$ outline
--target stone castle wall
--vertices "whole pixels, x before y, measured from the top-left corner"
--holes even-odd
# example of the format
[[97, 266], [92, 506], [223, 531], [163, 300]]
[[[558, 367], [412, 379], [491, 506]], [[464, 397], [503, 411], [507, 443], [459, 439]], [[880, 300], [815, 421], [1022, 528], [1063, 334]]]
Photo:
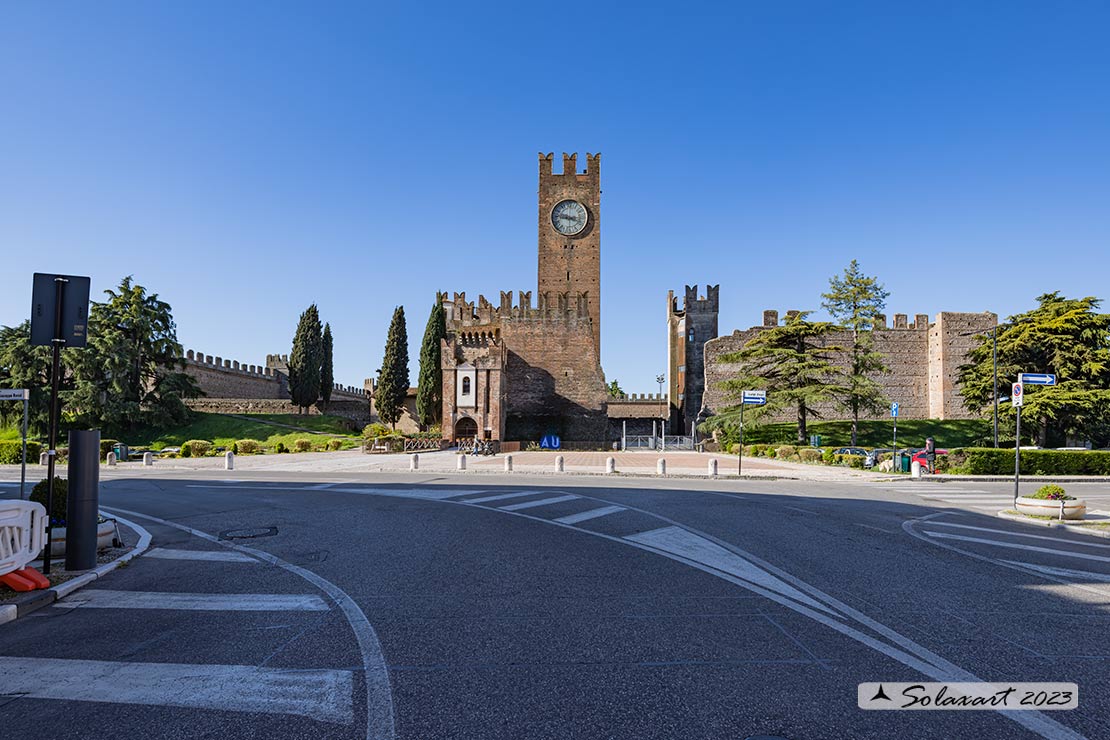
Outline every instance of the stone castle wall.
[[[974, 334], [987, 332], [998, 320], [993, 313], [955, 313], [941, 312], [931, 325], [927, 314], [917, 314], [911, 324], [905, 314], [895, 314], [893, 327], [887, 328], [885, 316], [878, 320], [873, 335], [875, 349], [882, 354], [891, 372], [874, 375], [887, 398], [900, 404], [900, 419], [956, 419], [974, 417], [963, 406], [956, 380], [959, 366], [966, 362], [967, 353], [976, 343]], [[712, 340], [705, 345], [705, 406], [715, 414], [738, 402], [721, 387], [722, 382], [737, 376], [738, 366], [721, 360], [722, 356], [739, 350], [761, 333], [778, 324], [778, 312], [765, 311], [763, 325]], [[824, 339], [825, 346], [851, 347], [851, 332], [834, 332]], [[846, 418], [846, 412], [830, 402], [816, 407], [822, 418]], [[833, 353], [833, 362], [845, 370], [849, 367], [849, 353]], [[792, 421], [796, 412], [787, 410], [772, 418], [777, 421]], [[880, 413], [860, 418], [889, 418], [889, 410]]]

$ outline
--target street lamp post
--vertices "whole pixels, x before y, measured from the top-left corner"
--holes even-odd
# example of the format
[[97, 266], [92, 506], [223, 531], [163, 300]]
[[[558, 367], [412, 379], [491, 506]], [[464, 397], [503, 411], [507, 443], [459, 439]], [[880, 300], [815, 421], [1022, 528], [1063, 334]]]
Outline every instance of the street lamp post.
[[656, 380], [659, 386], [660, 418], [660, 422], [661, 430], [660, 437], [663, 444], [662, 446], [665, 447], [665, 423], [664, 406], [662, 394], [662, 386], [666, 378], [664, 374], [660, 374], [656, 376]]

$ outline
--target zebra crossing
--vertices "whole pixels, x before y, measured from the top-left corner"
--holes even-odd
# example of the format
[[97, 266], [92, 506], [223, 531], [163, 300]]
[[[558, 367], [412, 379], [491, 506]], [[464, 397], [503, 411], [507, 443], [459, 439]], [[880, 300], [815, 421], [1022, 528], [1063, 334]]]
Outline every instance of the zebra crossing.
[[[1012, 484], [997, 485], [991, 489], [930, 483], [920, 483], [885, 487], [885, 490], [901, 494], [911, 493], [924, 500], [939, 505], [958, 507], [984, 513], [995, 513], [999, 511], [1013, 508], [1013, 491]], [[1068, 490], [1087, 501], [1089, 511], [1110, 511], [1110, 492], [1099, 490], [1082, 491], [1077, 488]], [[1040, 484], [1022, 484], [1022, 495], [1027, 495], [1035, 490]]]

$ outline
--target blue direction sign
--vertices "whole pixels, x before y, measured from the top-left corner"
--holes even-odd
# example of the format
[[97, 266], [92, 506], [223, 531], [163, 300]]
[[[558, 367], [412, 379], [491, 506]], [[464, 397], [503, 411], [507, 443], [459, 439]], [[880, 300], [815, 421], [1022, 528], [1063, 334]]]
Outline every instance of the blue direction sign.
[[742, 405], [765, 405], [767, 401], [766, 394], [766, 390], [744, 390], [742, 393]]
[[899, 414], [899, 405], [896, 401], [891, 404], [891, 417], [897, 418]]
[[1025, 385], [1041, 385], [1052, 386], [1056, 385], [1056, 375], [1044, 373], [1021, 373], [1019, 376], [1019, 382]]

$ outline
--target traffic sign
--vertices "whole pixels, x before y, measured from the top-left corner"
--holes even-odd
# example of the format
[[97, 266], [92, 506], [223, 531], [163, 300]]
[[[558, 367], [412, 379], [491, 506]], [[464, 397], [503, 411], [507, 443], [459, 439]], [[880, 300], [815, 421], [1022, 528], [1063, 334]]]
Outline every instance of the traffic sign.
[[765, 405], [767, 401], [766, 394], [767, 394], [766, 390], [744, 390], [742, 393], [742, 405]]
[[63, 340], [66, 348], [82, 348], [86, 347], [90, 284], [90, 277], [33, 273], [31, 327], [31, 345], [36, 346], [51, 346], [57, 340]]
[[29, 399], [29, 390], [25, 389], [0, 389], [0, 401], [7, 400], [25, 400]]
[[897, 418], [899, 414], [899, 405], [896, 401], [891, 404], [891, 415], [893, 418]]
[[1022, 383], [1014, 383], [1012, 386], [1012, 391], [1011, 396], [1013, 407], [1021, 407], [1023, 404], [1023, 387]]
[[1045, 373], [1021, 373], [1019, 376], [1019, 382], [1028, 385], [1043, 385], [1052, 386], [1056, 385], [1056, 375]]

